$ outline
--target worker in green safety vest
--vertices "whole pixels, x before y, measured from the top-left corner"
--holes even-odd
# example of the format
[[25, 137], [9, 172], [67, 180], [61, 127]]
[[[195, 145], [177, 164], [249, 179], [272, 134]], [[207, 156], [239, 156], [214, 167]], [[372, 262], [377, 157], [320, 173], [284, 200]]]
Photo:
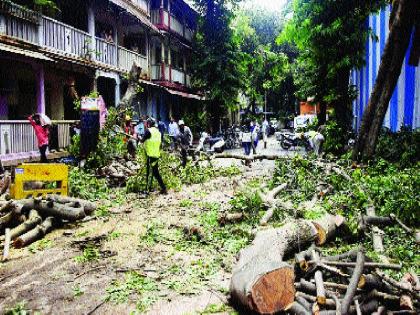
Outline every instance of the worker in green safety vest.
[[[159, 172], [158, 164], [161, 154], [161, 146], [162, 142], [161, 135], [160, 131], [156, 127], [156, 122], [153, 118], [149, 118], [146, 123], [147, 127], [144, 134], [140, 141], [144, 143], [147, 159], [146, 185], [146, 191], [149, 192], [154, 176], [157, 180], [161, 190], [161, 194], [166, 194], [167, 190], [165, 185]], [[150, 177], [150, 183], [149, 180], [150, 170], [151, 168], [153, 177]]]

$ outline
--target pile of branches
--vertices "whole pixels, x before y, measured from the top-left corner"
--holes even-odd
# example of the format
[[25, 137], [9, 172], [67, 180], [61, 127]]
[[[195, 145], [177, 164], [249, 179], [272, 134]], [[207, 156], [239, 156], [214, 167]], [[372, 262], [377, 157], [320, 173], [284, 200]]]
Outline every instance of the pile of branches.
[[7, 259], [9, 248], [11, 244], [16, 248], [21, 248], [41, 239], [48, 233], [65, 222], [73, 222], [81, 220], [95, 211], [97, 206], [94, 203], [80, 199], [57, 195], [50, 195], [44, 198], [17, 200], [11, 200], [0, 203], [0, 230], [1, 234], [0, 239], [4, 246], [4, 250], [3, 259]]
[[106, 178], [109, 187], [120, 187], [124, 186], [126, 182], [128, 177], [135, 176], [141, 168], [141, 165], [137, 161], [124, 159], [125, 158], [114, 158], [107, 166], [100, 168], [96, 170], [96, 174], [101, 178]]
[[312, 245], [310, 248], [295, 255], [295, 268], [300, 280], [294, 283], [295, 295], [295, 301], [284, 308], [289, 314], [323, 314], [328, 315], [341, 314], [418, 314], [419, 309], [420, 285], [418, 277], [413, 273], [407, 273], [402, 277], [401, 281], [397, 281], [383, 272], [384, 269], [401, 270], [402, 266], [398, 264], [382, 263], [373, 262], [367, 258], [362, 249], [355, 249], [339, 255], [323, 257], [319, 249]]

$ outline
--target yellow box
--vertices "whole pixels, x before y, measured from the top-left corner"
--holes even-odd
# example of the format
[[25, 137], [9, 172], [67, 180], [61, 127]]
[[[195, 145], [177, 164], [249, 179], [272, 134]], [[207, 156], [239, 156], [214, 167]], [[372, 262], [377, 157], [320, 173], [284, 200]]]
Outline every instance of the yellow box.
[[[10, 189], [11, 198], [16, 199], [22, 199], [39, 197], [51, 194], [68, 195], [68, 166], [64, 164], [53, 163], [49, 164], [36, 163], [38, 164], [26, 163], [28, 164], [23, 164], [16, 168], [14, 172], [14, 181]], [[47, 182], [47, 185], [55, 186], [50, 188], [41, 187], [39, 188], [34, 188], [35, 184], [39, 184], [40, 182], [43, 187]], [[26, 186], [33, 186], [31, 187], [24, 187]]]

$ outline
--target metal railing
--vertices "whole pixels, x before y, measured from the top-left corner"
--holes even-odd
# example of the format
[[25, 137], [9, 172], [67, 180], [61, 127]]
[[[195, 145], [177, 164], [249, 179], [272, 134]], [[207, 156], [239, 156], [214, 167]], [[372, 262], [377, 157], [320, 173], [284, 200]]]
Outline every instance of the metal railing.
[[141, 68], [143, 72], [148, 72], [148, 61], [146, 57], [140, 54], [134, 52], [122, 47], [118, 47], [118, 64], [119, 68], [129, 72], [131, 70], [133, 63], [134, 63]]
[[[0, 154], [4, 155], [9, 154], [38, 151], [38, 146], [36, 137], [33, 128], [29, 122], [25, 120], [0, 120]], [[70, 126], [75, 121], [53, 121], [54, 124], [58, 125], [58, 143], [60, 148], [67, 148], [70, 144]]]
[[50, 18], [43, 16], [42, 19], [42, 44], [50, 50], [61, 52], [79, 57], [86, 58], [89, 52], [89, 46], [91, 39], [90, 34]]

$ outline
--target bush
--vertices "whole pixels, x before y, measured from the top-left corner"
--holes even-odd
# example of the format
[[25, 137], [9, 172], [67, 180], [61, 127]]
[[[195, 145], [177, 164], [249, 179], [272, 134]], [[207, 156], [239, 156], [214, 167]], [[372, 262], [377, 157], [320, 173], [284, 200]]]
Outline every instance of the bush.
[[413, 165], [420, 161], [420, 129], [412, 131], [407, 128], [403, 128], [398, 132], [392, 132], [388, 129], [383, 129], [379, 138], [376, 151], [378, 157], [384, 159], [389, 162], [397, 163], [402, 166]]

